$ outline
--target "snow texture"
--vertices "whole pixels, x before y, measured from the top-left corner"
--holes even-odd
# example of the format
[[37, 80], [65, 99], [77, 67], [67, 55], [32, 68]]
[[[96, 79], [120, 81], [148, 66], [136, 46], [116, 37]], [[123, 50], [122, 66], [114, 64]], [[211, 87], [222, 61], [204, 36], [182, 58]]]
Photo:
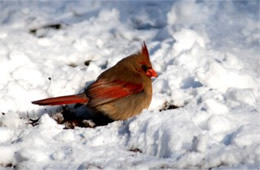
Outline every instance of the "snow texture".
[[[198, 1], [192, 0], [176, 1], [49, 1], [0, 1], [0, 101], [0, 167], [5, 168], [32, 169], [187, 169], [260, 169], [260, 76], [259, 43], [260, 34], [259, 15], [260, 0], [236, 1]], [[154, 68], [160, 74], [153, 82], [153, 98], [150, 107], [139, 115], [124, 121], [116, 121], [107, 125], [94, 128], [86, 128], [64, 129], [64, 125], [59, 124], [49, 115], [60, 109], [59, 107], [43, 107], [32, 105], [31, 101], [48, 97], [78, 93], [96, 79], [98, 75], [124, 57], [136, 52], [140, 49], [142, 41], [146, 41]], [[35, 119], [40, 118], [37, 126], [28, 123], [28, 118]], [[171, 109], [172, 104], [181, 108]]]

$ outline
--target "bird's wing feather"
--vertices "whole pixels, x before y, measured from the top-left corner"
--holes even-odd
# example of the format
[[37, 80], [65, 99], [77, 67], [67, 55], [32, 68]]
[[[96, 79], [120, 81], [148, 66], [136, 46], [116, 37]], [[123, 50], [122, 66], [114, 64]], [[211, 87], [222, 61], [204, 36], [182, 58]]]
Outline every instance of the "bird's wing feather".
[[118, 80], [109, 81], [104, 79], [100, 79], [94, 83], [88, 88], [86, 92], [88, 97], [92, 98], [91, 99], [88, 106], [93, 107], [110, 102], [120, 98], [124, 97], [141, 92], [144, 88], [142, 84], [140, 84]]

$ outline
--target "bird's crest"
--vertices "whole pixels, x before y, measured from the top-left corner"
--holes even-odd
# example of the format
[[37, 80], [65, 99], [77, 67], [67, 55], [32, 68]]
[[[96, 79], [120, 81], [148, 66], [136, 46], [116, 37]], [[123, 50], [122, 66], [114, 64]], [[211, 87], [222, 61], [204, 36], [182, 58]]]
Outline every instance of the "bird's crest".
[[150, 63], [149, 53], [146, 45], [145, 42], [143, 42], [142, 47], [142, 48], [139, 53], [140, 54], [142, 55], [140, 55], [143, 59], [142, 58], [143, 61], [141, 62], [146, 63]]
[[145, 43], [144, 41], [143, 43], [141, 51], [141, 54], [149, 58], [149, 53]]

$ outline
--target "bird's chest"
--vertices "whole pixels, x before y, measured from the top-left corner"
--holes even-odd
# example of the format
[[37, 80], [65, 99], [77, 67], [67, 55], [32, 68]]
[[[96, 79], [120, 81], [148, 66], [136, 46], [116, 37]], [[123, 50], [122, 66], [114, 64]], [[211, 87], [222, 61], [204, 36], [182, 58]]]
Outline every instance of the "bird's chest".
[[102, 112], [109, 117], [114, 120], [125, 120], [136, 115], [141, 113], [143, 109], [145, 109], [149, 107], [151, 101], [152, 95], [151, 96], [152, 92], [150, 90], [150, 92], [146, 89], [144, 89], [144, 90], [136, 94], [131, 95], [123, 98], [118, 99], [112, 102], [97, 107], [98, 110]]

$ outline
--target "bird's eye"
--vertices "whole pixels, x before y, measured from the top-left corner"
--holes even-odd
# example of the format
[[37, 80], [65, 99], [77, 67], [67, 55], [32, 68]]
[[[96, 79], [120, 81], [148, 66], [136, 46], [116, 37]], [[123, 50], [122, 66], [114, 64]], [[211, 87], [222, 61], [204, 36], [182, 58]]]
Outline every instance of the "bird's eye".
[[148, 68], [146, 65], [142, 64], [141, 66], [143, 71], [145, 72], [149, 69]]
[[143, 71], [146, 72], [148, 72], [146, 71], [152, 68], [153, 67], [150, 67], [144, 64], [141, 65]]

